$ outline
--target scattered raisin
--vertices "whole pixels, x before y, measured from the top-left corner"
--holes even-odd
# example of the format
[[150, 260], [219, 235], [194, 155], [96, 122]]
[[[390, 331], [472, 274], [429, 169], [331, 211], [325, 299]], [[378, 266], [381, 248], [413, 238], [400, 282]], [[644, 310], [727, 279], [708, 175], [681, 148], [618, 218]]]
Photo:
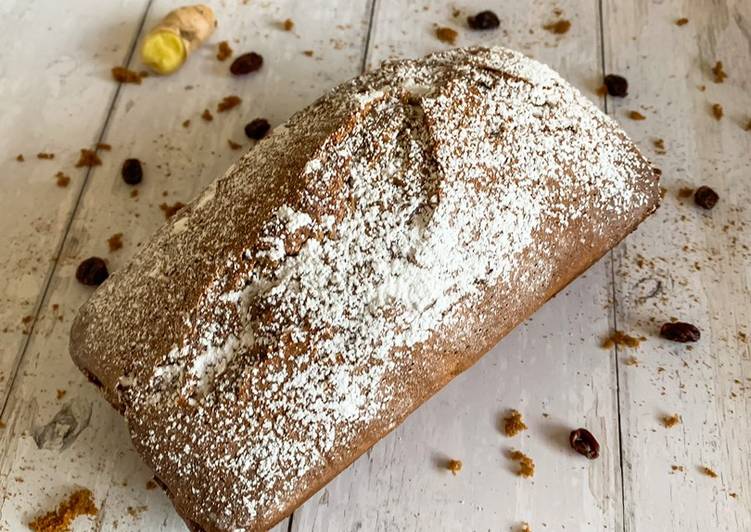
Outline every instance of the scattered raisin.
[[259, 140], [265, 137], [270, 129], [270, 124], [266, 119], [262, 118], [257, 118], [246, 124], [244, 129], [246, 136], [251, 139], [255, 140]]
[[230, 72], [234, 75], [245, 75], [256, 71], [260, 69], [263, 63], [263, 59], [262, 56], [254, 52], [250, 52], [238, 56], [233, 62], [230, 67]]
[[627, 96], [628, 90], [628, 83], [626, 79], [619, 75], [609, 74], [604, 77], [604, 83], [610, 96], [619, 97], [623, 97]]
[[719, 199], [719, 195], [711, 188], [707, 186], [701, 186], [697, 188], [694, 194], [694, 200], [697, 205], [703, 208], [708, 210], [713, 208], [717, 203]]
[[473, 16], [469, 16], [467, 20], [469, 27], [474, 30], [488, 30], [498, 28], [500, 24], [500, 21], [498, 17], [494, 12], [487, 10], [480, 12]]
[[699, 340], [701, 335], [698, 328], [691, 324], [683, 322], [670, 322], [663, 324], [660, 330], [660, 336], [669, 340], [682, 343], [695, 342]]
[[579, 428], [571, 432], [569, 440], [571, 447], [580, 454], [591, 460], [599, 457], [600, 445], [594, 436], [587, 429]]
[[124, 161], [121, 172], [123, 180], [130, 185], [138, 185], [142, 180], [143, 175], [142, 166], [140, 160], [135, 158], [129, 158]]
[[109, 274], [105, 261], [98, 257], [90, 257], [79, 264], [75, 275], [77, 280], [81, 283], [88, 286], [97, 286], [103, 283], [108, 278]]

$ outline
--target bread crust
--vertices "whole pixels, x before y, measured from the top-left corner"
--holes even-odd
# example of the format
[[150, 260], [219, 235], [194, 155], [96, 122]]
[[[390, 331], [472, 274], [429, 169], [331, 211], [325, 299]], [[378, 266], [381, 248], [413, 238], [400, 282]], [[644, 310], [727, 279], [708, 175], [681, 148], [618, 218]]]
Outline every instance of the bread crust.
[[498, 341], [633, 230], [660, 202], [657, 172], [616, 125], [549, 68], [507, 49], [470, 48], [437, 53], [418, 60], [394, 61], [338, 87], [291, 118], [159, 230], [126, 267], [112, 275], [80, 310], [71, 332], [71, 356], [127, 420], [135, 446], [163, 484], [180, 515], [197, 530], [266, 530], [284, 518], [453, 378], [473, 364]]

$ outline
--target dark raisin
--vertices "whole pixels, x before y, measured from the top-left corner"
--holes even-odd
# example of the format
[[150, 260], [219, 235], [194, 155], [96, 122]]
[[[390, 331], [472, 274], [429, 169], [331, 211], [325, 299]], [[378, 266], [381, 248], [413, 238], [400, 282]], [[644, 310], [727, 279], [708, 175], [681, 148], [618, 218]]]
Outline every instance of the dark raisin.
[[719, 196], [714, 190], [707, 186], [701, 186], [697, 188], [694, 194], [694, 200], [697, 205], [703, 208], [708, 210], [713, 208], [717, 203], [719, 199]]
[[142, 180], [143, 174], [141, 162], [137, 159], [133, 158], [129, 158], [124, 161], [121, 172], [123, 180], [130, 185], [138, 185]]
[[473, 16], [469, 16], [467, 20], [469, 27], [474, 30], [488, 30], [498, 28], [500, 23], [499, 19], [495, 13], [488, 10], [480, 12]]
[[700, 339], [701, 334], [698, 328], [691, 324], [683, 322], [670, 322], [663, 324], [660, 330], [660, 336], [669, 340], [682, 343], [695, 342]]
[[247, 124], [244, 129], [246, 136], [251, 139], [255, 140], [259, 140], [266, 136], [266, 135], [270, 129], [270, 124], [266, 119], [262, 118], [256, 118]]
[[571, 432], [569, 440], [571, 447], [580, 454], [591, 460], [598, 458], [599, 454], [600, 446], [598, 442], [588, 429], [580, 428]]
[[628, 81], [623, 77], [618, 75], [610, 74], [604, 77], [604, 83], [610, 96], [619, 97], [625, 97], [628, 92]]
[[251, 73], [260, 69], [263, 63], [263, 59], [262, 56], [254, 52], [250, 52], [238, 56], [233, 62], [230, 67], [230, 72], [234, 75], [245, 75]]
[[76, 279], [84, 285], [93, 286], [97, 286], [103, 283], [108, 278], [109, 274], [105, 261], [98, 257], [90, 257], [79, 264], [76, 271]]

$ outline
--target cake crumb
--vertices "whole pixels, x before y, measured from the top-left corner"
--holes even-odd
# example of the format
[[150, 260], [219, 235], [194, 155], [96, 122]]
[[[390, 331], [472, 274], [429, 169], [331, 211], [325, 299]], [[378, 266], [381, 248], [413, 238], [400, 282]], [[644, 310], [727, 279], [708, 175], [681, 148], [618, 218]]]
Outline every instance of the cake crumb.
[[528, 523], [524, 522], [522, 522], [520, 527], [519, 532], [532, 532], [532, 530]]
[[638, 367], [639, 365], [639, 361], [636, 357], [632, 356], [631, 356], [625, 360], [624, 364], [628, 366]]
[[645, 120], [646, 116], [637, 111], [630, 111], [627, 116], [631, 119], [634, 120], [638, 121]]
[[191, 124], [191, 120], [190, 119], [186, 119], [186, 120], [182, 122], [182, 127], [187, 129], [188, 128], [189, 128]]
[[504, 419], [504, 432], [507, 437], [512, 437], [527, 429], [528, 428], [524, 422], [523, 422], [521, 413], [512, 408]]
[[123, 233], [119, 232], [114, 234], [110, 237], [107, 240], [109, 251], [112, 252], [116, 251], [122, 248], [123, 244], [122, 239]]
[[230, 46], [227, 40], [221, 41], [218, 45], [218, 49], [216, 57], [219, 61], [224, 61], [233, 55], [233, 50]]
[[70, 182], [71, 178], [65, 174], [61, 171], [58, 171], [55, 175], [56, 181], [56, 185], [59, 187], [63, 188], [67, 187]]
[[712, 71], [714, 78], [714, 83], [723, 83], [726, 78], [728, 77], [724, 70], [722, 61], [717, 61], [713, 68], [712, 67]]
[[209, 110], [210, 109], [205, 109], [202, 114], [201, 117], [203, 120], [209, 122], [213, 120], [213, 116]]
[[37, 159], [44, 160], [51, 160], [55, 158], [55, 154], [53, 153], [49, 153], [41, 152], [36, 154]]
[[112, 147], [110, 144], [106, 143], [99, 143], [96, 145], [96, 149], [100, 149], [106, 151], [111, 151]]
[[689, 19], [685, 17], [681, 17], [675, 21], [675, 25], [679, 26], [683, 26], [687, 24], [689, 21]]
[[0, 421], [0, 429], [2, 429], [6, 428], [7, 425], [1, 420]]
[[165, 203], [160, 204], [160, 208], [163, 212], [166, 219], [169, 219], [181, 209], [186, 205], [179, 201], [172, 205]]
[[509, 453], [509, 459], [519, 462], [519, 470], [517, 471], [517, 475], [525, 478], [529, 478], [534, 476], [535, 469], [535, 465], [533, 460], [522, 452], [518, 450], [514, 450]]
[[288, 18], [282, 22], [281, 26], [284, 31], [291, 31], [294, 27], [294, 22], [289, 18]]
[[[744, 129], [747, 131], [751, 131], [751, 120], [750, 118]], [[21, 154], [21, 160], [23, 160], [23, 156]]]
[[569, 31], [571, 27], [571, 22], [568, 20], [562, 19], [557, 21], [549, 23], [544, 25], [543, 28], [551, 33], [559, 35], [565, 34]]
[[137, 518], [144, 512], [148, 509], [148, 506], [144, 505], [140, 506], [129, 506], [127, 507], [127, 511], [130, 516], [134, 518]]
[[690, 187], [682, 187], [678, 190], [677, 194], [678, 198], [683, 199], [685, 199], [691, 197], [694, 193], [694, 189]]
[[121, 83], [141, 84], [143, 76], [139, 72], [133, 71], [121, 66], [112, 67], [111, 71], [113, 78], [117, 81]]
[[[23, 154], [18, 154], [15, 159], [16, 161], [20, 162], [24, 162], [25, 160]], [[751, 126], [751, 121], [750, 124]]]
[[671, 428], [678, 424], [682, 422], [680, 415], [676, 414], [671, 415], [667, 415], [662, 417], [662, 421], [663, 425], [667, 428]]
[[448, 460], [446, 464], [446, 468], [454, 475], [455, 475], [459, 472], [460, 472], [463, 466], [462, 462], [460, 460], [450, 459], [452, 460]]
[[64, 389], [57, 389], [56, 392], [56, 398], [59, 400], [63, 398], [66, 394], [68, 392]]
[[664, 141], [662, 138], [655, 138], [657, 139], [653, 139], [653, 145], [655, 148], [656, 153], [661, 154], [665, 154], [666, 152]]
[[243, 145], [235, 142], [231, 139], [228, 139], [228, 143], [231, 149], [234, 150], [242, 149]]
[[724, 110], [721, 104], [715, 103], [716, 104], [712, 104], [712, 114], [715, 119], [719, 121], [723, 118], [724, 114]]
[[670, 469], [674, 472], [684, 472], [685, 468], [681, 465], [672, 465]]
[[435, 31], [436, 37], [442, 42], [452, 45], [454, 45], [458, 36], [458, 32], [450, 28], [446, 27], [438, 27]]
[[70, 530], [70, 525], [78, 516], [87, 515], [95, 516], [98, 511], [92, 499], [92, 492], [88, 489], [80, 489], [69, 496], [68, 499], [60, 503], [56, 510], [52, 510], [46, 514], [36, 518], [28, 524], [29, 528], [36, 532], [66, 532]]
[[601, 343], [601, 347], [605, 349], [609, 349], [616, 345], [619, 346], [634, 348], [639, 347], [641, 341], [643, 341], [647, 338], [642, 337], [638, 338], [632, 336], [622, 331], [615, 330]]
[[702, 473], [712, 478], [717, 478], [718, 474], [712, 469], [706, 466], [702, 466], [701, 469]]
[[138, 189], [132, 189], [130, 193], [130, 197], [134, 198], [138, 197], [139, 193]]
[[153, 480], [148, 480], [145, 485], [145, 488], [148, 490], [152, 490], [156, 488], [157, 487], [157, 483]]
[[314, 53], [314, 51], [312, 50], [305, 50], [304, 49], [303, 54], [309, 57], [313, 57]]
[[218, 103], [217, 108], [217, 112], [221, 113], [232, 109], [240, 104], [243, 100], [238, 96], [234, 95], [230, 95], [223, 98], [221, 102]]
[[90, 167], [102, 165], [102, 161], [94, 150], [86, 149], [81, 149], [79, 159], [75, 165], [75, 167]]

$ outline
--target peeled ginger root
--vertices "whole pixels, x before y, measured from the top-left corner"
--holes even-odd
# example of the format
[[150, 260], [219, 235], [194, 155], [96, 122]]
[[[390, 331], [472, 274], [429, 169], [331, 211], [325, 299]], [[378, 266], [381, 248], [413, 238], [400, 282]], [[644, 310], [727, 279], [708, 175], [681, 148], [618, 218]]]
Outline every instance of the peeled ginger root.
[[157, 26], [152, 29], [144, 39], [141, 49], [142, 61], [157, 73], [165, 75], [170, 74], [180, 68], [190, 54], [202, 45], [212, 34], [216, 26], [216, 19], [211, 8], [202, 4], [181, 7], [168, 13]]

